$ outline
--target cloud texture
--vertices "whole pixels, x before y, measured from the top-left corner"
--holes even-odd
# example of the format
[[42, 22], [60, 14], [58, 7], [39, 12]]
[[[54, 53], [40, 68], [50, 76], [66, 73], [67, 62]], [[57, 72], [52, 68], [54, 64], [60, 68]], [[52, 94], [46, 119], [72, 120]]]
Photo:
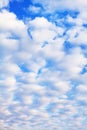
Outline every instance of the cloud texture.
[[[3, 130], [52, 130], [86, 130], [87, 126], [87, 79], [87, 36], [86, 38], [87, 30], [87, 16], [86, 12], [87, 8], [87, 1], [76, 0], [74, 3], [72, 0], [57, 0], [51, 1], [37, 0], [32, 0], [28, 7], [26, 7], [27, 14], [25, 13], [22, 19], [17, 18], [19, 17], [14, 11], [10, 11], [10, 5], [8, 5], [10, 1], [1, 0], [0, 5], [0, 129]], [[21, 5], [23, 1], [15, 1]], [[19, 6], [25, 11], [25, 7]], [[20, 15], [24, 12], [19, 12]], [[27, 15], [31, 12], [32, 15]], [[20, 10], [18, 7], [18, 11]]]

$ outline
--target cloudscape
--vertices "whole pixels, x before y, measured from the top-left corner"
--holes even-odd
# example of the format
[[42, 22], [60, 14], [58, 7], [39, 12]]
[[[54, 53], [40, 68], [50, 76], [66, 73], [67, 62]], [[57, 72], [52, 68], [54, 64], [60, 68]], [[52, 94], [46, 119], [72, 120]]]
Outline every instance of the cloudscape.
[[0, 130], [87, 130], [87, 1], [85, 0], [21, 0], [0, 0]]

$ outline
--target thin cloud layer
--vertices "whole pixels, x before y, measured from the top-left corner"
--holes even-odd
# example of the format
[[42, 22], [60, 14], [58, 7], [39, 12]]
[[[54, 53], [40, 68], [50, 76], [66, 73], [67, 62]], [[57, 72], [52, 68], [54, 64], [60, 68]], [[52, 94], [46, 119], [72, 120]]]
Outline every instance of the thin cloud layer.
[[35, 4], [37, 3], [41, 4], [46, 11], [47, 12], [53, 12], [59, 10], [66, 10], [64, 9], [77, 10], [82, 11], [86, 9], [87, 7], [87, 3], [85, 0], [81, 1], [83, 0], [76, 0], [74, 3], [73, 0], [65, 0], [67, 1], [63, 0], [59, 1], [61, 0], [54, 0], [54, 2], [51, 0], [50, 1], [49, 3], [49, 1], [39, 0], [33, 0], [34, 5]]
[[4, 7], [8, 6], [9, 2], [9, 0], [1, 0], [0, 3], [0, 8], [4, 8]]
[[[27, 13], [32, 13], [32, 15], [23, 14], [23, 19], [18, 19], [19, 17], [14, 10], [10, 12], [10, 9], [2, 8], [8, 5], [8, 1], [4, 1], [0, 3], [0, 9], [1, 7], [0, 16], [0, 107], [0, 129], [7, 130], [56, 130], [86, 130], [87, 126], [87, 109], [86, 111], [87, 103], [87, 44], [87, 40], [86, 36], [87, 28], [86, 22], [87, 22], [86, 14], [86, 10], [87, 2], [78, 0], [75, 3], [71, 0], [61, 0], [47, 1], [39, 0], [34, 0], [26, 6]], [[22, 15], [20, 9], [26, 11], [25, 9], [26, 2], [22, 1], [15, 1], [20, 4], [20, 8], [15, 4], [16, 8], [19, 12], [19, 15]], [[22, 3], [25, 4], [22, 8]]]

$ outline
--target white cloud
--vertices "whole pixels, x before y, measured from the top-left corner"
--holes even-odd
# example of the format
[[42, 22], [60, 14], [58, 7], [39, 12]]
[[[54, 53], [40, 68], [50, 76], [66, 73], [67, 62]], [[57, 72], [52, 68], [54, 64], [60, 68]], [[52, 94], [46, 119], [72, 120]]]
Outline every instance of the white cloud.
[[68, 41], [72, 43], [70, 44], [74, 44], [77, 45], [75, 44], [80, 45], [82, 44], [85, 45], [87, 44], [87, 35], [86, 37], [87, 30], [85, 28], [79, 27], [75, 27], [71, 29], [67, 32], [68, 37], [69, 37]]
[[[23, 22], [17, 19], [15, 15], [14, 14], [9, 12], [5, 10], [4, 9], [1, 13], [0, 11], [0, 19], [1, 17], [0, 24], [0, 31], [1, 29], [0, 34], [0, 39], [1, 39], [0, 41], [1, 55], [5, 56], [2, 58], [4, 58], [11, 54], [11, 56], [14, 55], [10, 53], [14, 52], [18, 51], [20, 43], [21, 41], [21, 43], [24, 42], [25, 36], [27, 41], [29, 40], [28, 35], [26, 29], [27, 29]], [[9, 21], [7, 20], [8, 18], [9, 20]], [[22, 49], [22, 46], [21, 47]]]
[[69, 77], [74, 78], [78, 77], [84, 66], [87, 62], [87, 59], [86, 58], [81, 51], [81, 49], [79, 48], [74, 48], [70, 54], [66, 55], [61, 63], [60, 62], [61, 67], [65, 68], [65, 70], [68, 77], [69, 75], [68, 79]]
[[[10, 77], [5, 78], [7, 77], [4, 78], [6, 79], [0, 80], [0, 103], [2, 107], [3, 110], [4, 107], [7, 108], [7, 106], [10, 106], [8, 105], [12, 103], [13, 96], [14, 94], [13, 93], [16, 88], [15, 89], [16, 85], [16, 81], [14, 76], [13, 78], [12, 76]], [[4, 112], [4, 114], [5, 114], [5, 113]]]
[[9, 63], [4, 62], [0, 67], [0, 72], [6, 75], [12, 75], [19, 74], [21, 71], [17, 64]]
[[2, 8], [8, 6], [9, 2], [9, 0], [1, 0], [0, 3], [0, 8]]
[[40, 7], [33, 6], [29, 6], [28, 11], [29, 11], [33, 13], [40, 13], [41, 9]]
[[52, 41], [55, 37], [59, 36], [57, 35], [62, 35], [64, 31], [64, 29], [60, 27], [57, 27], [53, 24], [43, 17], [37, 17], [37, 18], [31, 21], [30, 20], [28, 24], [29, 24], [30, 31], [33, 38], [34, 41], [35, 39], [35, 42], [39, 42], [39, 43], [47, 41], [46, 42]]
[[[22, 21], [18, 20], [15, 14], [10, 12], [6, 10], [2, 10], [0, 13], [1, 20], [0, 21], [0, 28], [1, 32], [5, 32], [3, 31], [8, 32], [9, 35], [7, 36], [10, 37], [12, 36], [8, 36], [12, 34], [14, 34], [15, 38], [17, 34], [17, 37], [19, 34], [19, 39], [21, 35], [22, 37], [25, 31], [23, 33], [22, 31], [26, 29], [26, 27]], [[9, 19], [9, 21], [6, 20]]]
[[86, 9], [87, 5], [87, 2], [85, 0], [81, 1], [82, 0], [76, 0], [74, 4], [73, 0], [65, 0], [67, 1], [61, 0], [62, 1], [58, 0], [54, 0], [54, 3], [52, 0], [48, 1], [43, 2], [45, 1], [43, 0], [34, 0], [33, 3], [38, 3], [43, 4], [41, 5], [45, 8], [46, 12], [55, 12], [57, 10], [62, 10], [66, 9], [75, 10], [76, 9], [77, 10], [81, 10], [81, 11]]
[[55, 86], [58, 90], [59, 92], [60, 90], [60, 94], [62, 92], [63, 93], [64, 92], [65, 93], [69, 91], [70, 89], [70, 83], [66, 81], [57, 81], [59, 82], [55, 83]]
[[84, 84], [80, 85], [77, 87], [77, 89], [80, 93], [85, 94], [87, 93], [87, 86]]
[[[87, 112], [85, 109], [85, 107], [78, 103], [81, 101], [87, 103], [87, 97], [85, 93], [87, 92], [86, 85], [87, 87], [87, 74], [81, 74], [81, 72], [87, 63], [87, 59], [84, 54], [80, 47], [83, 43], [86, 44], [86, 29], [80, 26], [86, 21], [85, 14], [82, 23], [78, 23], [76, 19], [74, 28], [70, 28], [66, 33], [67, 37], [68, 35], [68, 41], [73, 42], [74, 46], [67, 55], [65, 52], [64, 47], [64, 43], [67, 39], [63, 34], [65, 32], [65, 28], [56, 26], [55, 24], [49, 21], [43, 17], [38, 17], [33, 20], [28, 20], [26, 26], [22, 20], [18, 20], [14, 14], [4, 10], [0, 13], [0, 46], [0, 102], [1, 108], [0, 114], [3, 118], [1, 120], [1, 125], [4, 130], [5, 123], [7, 125], [7, 129], [13, 130], [16, 129], [20, 130], [28, 129], [32, 130], [35, 129], [40, 130], [49, 129], [53, 130], [54, 128], [62, 130], [63, 126], [66, 129], [71, 128], [71, 130], [76, 129], [83, 129], [87, 128], [87, 127], [83, 128], [84, 116]], [[57, 8], [61, 5], [65, 3], [65, 8], [67, 7], [66, 3], [70, 3], [73, 1], [68, 1], [64, 2], [63, 0], [56, 4], [56, 0], [53, 2], [51, 0], [48, 6], [45, 2], [47, 8], [51, 9], [51, 4], [54, 4], [52, 8]], [[76, 92], [72, 91], [74, 85], [79, 82], [83, 85], [77, 85]], [[28, 27], [32, 38], [28, 35], [27, 31]], [[83, 19], [82, 13], [77, 19]], [[10, 124], [13, 127], [9, 128]], [[71, 19], [72, 22], [75, 19]], [[74, 37], [78, 34], [78, 37]], [[82, 4], [84, 5], [84, 1]]]
[[41, 28], [39, 29], [44, 28], [42, 29], [47, 28], [51, 27], [52, 24], [49, 22], [48, 21], [48, 20], [43, 17], [36, 17], [35, 19], [29, 22], [29, 25], [31, 25], [36, 28]]

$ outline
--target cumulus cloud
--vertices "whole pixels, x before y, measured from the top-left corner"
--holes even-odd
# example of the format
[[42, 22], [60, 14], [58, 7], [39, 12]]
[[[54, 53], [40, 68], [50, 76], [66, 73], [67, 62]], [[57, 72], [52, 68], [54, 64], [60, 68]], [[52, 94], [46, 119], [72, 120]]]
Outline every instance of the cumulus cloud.
[[[35, 18], [19, 20], [16, 15], [8, 10], [2, 9], [0, 13], [0, 67], [0, 106], [1, 104], [0, 113], [0, 128], [8, 130], [21, 130], [34, 130], [32, 129], [41, 130], [49, 130], [49, 128], [52, 130], [62, 130], [64, 127], [66, 130], [70, 129], [73, 130], [81, 129], [85, 130], [87, 127], [86, 123], [87, 119], [85, 115], [87, 115], [86, 107], [87, 103], [86, 99], [87, 89], [87, 72], [86, 68], [87, 62], [87, 48], [84, 49], [87, 43], [86, 33], [87, 31], [83, 24], [87, 22], [85, 10], [86, 5], [87, 2], [78, 0], [74, 4], [73, 1], [66, 0], [66, 2], [62, 0], [61, 1], [57, 0], [52, 1], [34, 0], [34, 4], [38, 2], [43, 6], [46, 11], [43, 13], [54, 12], [60, 9], [75, 9], [81, 11], [75, 19], [70, 15], [61, 19], [57, 17], [61, 24], [56, 24], [54, 19], [44, 16], [36, 16]], [[33, 5], [34, 6], [30, 6], [29, 10], [34, 13], [39, 13], [40, 9]], [[68, 27], [68, 24], [72, 25], [74, 22], [73, 26]], [[4, 7], [6, 3], [2, 3], [3, 6]], [[67, 25], [64, 24], [66, 20]]]

